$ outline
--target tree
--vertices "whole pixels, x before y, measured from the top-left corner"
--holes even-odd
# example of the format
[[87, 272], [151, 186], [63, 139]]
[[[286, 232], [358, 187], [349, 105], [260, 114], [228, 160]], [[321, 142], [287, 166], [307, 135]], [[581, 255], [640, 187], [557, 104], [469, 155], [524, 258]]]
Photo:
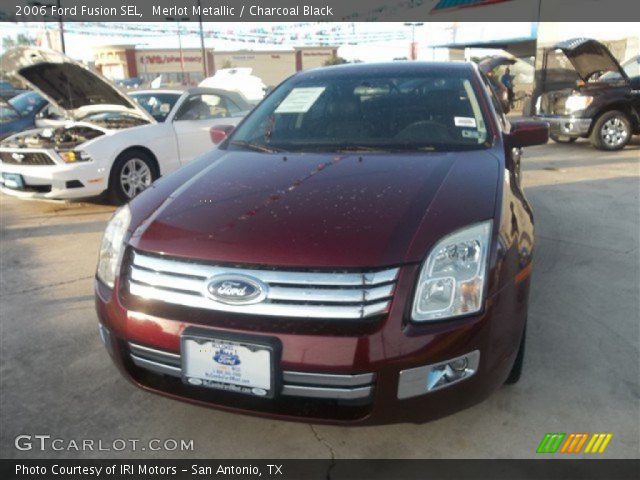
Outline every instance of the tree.
[[27, 34], [19, 33], [15, 38], [8, 36], [3, 37], [2, 40], [3, 49], [6, 50], [17, 46], [24, 45], [35, 45], [35, 39]]
[[326, 66], [337, 65], [344, 64], [348, 63], [348, 61], [342, 57], [335, 55], [330, 58], [324, 61], [323, 65]]
[[235, 68], [235, 66], [231, 61], [230, 59], [227, 59], [223, 61], [220, 68], [222, 69], [226, 69]]

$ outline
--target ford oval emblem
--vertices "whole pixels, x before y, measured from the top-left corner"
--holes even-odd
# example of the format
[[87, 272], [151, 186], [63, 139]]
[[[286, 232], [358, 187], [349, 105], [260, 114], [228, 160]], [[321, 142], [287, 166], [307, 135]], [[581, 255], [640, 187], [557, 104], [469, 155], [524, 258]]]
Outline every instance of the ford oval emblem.
[[231, 349], [220, 348], [214, 353], [213, 360], [218, 363], [227, 366], [236, 366], [241, 363], [240, 359], [235, 350]]
[[206, 294], [212, 299], [218, 302], [233, 305], [244, 305], [258, 303], [264, 300], [267, 294], [267, 286], [259, 280], [249, 276], [232, 274], [221, 274], [208, 279], [206, 286]]

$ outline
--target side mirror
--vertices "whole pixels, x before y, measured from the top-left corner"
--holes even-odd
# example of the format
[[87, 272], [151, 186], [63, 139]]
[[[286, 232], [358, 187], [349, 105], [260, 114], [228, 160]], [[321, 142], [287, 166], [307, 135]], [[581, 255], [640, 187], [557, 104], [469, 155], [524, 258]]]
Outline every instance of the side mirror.
[[549, 125], [547, 122], [535, 121], [518, 121], [511, 123], [511, 130], [505, 137], [506, 144], [510, 148], [518, 148], [546, 144], [549, 139]]
[[217, 145], [226, 139], [231, 132], [236, 127], [231, 125], [218, 125], [210, 128], [210, 137], [212, 142]]

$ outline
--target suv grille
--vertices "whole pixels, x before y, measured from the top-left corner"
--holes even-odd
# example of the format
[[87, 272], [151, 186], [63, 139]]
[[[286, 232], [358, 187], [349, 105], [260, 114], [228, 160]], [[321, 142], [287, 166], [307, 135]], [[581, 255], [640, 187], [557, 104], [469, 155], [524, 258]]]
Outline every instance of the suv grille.
[[17, 165], [56, 165], [53, 160], [48, 154], [40, 152], [0, 152], [0, 159], [3, 163]]
[[[133, 258], [129, 275], [129, 290], [132, 295], [167, 303], [203, 309], [245, 314], [286, 317], [336, 319], [359, 319], [388, 313], [399, 269], [395, 268], [369, 272], [319, 271], [303, 271], [252, 269], [205, 264], [133, 252]], [[207, 295], [207, 288], [211, 278], [219, 275], [238, 275], [255, 279], [267, 287], [265, 298], [257, 304], [230, 304], [217, 301]]]

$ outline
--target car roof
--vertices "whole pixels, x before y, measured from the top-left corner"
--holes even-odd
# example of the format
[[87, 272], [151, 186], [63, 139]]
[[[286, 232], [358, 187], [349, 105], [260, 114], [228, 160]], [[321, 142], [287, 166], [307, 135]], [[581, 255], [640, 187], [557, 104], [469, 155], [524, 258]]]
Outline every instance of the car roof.
[[128, 93], [129, 95], [138, 94], [151, 94], [155, 93], [172, 94], [180, 95], [184, 92], [182, 90], [166, 89], [143, 89], [141, 90], [137, 90], [129, 92]]
[[454, 72], [467, 73], [473, 69], [474, 65], [470, 62], [455, 61], [451, 62], [404, 61], [392, 61], [394, 62], [372, 63], [364, 63], [344, 64], [332, 66], [315, 68], [298, 73], [296, 76], [300, 77], [311, 76], [324, 76], [360, 74], [368, 75], [383, 74], [408, 74], [413, 73], [417, 74], [432, 73], [449, 73]]

